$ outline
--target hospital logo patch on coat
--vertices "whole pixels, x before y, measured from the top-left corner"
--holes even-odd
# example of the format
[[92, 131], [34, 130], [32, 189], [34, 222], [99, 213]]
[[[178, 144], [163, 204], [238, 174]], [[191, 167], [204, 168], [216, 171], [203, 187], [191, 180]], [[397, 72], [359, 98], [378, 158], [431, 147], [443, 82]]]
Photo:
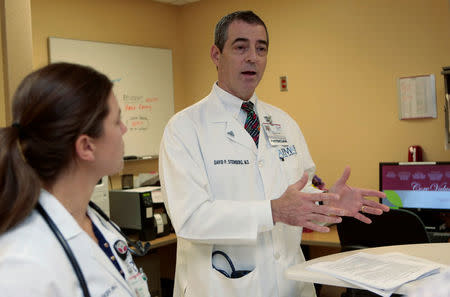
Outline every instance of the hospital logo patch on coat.
[[278, 152], [280, 160], [284, 161], [285, 158], [295, 155], [297, 155], [297, 153], [296, 149], [294, 145], [288, 145], [290, 146], [283, 147], [279, 149], [278, 148]]

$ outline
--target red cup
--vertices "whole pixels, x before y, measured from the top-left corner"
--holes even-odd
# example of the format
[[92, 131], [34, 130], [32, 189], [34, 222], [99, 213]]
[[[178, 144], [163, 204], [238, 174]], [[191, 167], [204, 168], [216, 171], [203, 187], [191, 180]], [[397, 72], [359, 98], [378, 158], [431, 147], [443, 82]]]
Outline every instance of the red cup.
[[420, 146], [416, 145], [413, 145], [408, 148], [408, 162], [419, 162], [423, 161], [422, 156], [422, 149]]

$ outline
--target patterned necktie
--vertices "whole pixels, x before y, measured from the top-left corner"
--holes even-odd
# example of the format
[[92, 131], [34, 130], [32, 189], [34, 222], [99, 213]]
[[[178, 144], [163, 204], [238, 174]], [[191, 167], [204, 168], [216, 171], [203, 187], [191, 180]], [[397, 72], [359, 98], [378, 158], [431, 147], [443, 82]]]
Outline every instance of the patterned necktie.
[[242, 104], [241, 108], [245, 111], [247, 112], [247, 117], [245, 123], [245, 128], [250, 135], [253, 139], [257, 147], [258, 147], [259, 138], [260, 130], [260, 125], [259, 120], [253, 108], [254, 108], [254, 104], [252, 102], [248, 101], [243, 103]]

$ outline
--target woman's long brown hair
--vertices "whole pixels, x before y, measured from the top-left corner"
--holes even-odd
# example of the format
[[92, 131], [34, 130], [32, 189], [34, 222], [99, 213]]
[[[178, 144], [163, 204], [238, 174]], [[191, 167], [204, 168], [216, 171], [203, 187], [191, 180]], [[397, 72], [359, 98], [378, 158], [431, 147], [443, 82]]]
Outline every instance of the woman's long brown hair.
[[108, 98], [112, 88], [112, 83], [106, 76], [89, 67], [67, 63], [55, 63], [44, 67], [30, 74], [21, 82], [13, 98], [13, 125], [0, 129], [0, 234], [4, 233], [25, 219], [34, 208], [38, 200], [42, 184], [51, 185], [61, 172], [74, 160], [75, 152], [74, 144], [79, 135], [86, 134], [95, 138], [101, 136], [103, 119], [108, 115]]

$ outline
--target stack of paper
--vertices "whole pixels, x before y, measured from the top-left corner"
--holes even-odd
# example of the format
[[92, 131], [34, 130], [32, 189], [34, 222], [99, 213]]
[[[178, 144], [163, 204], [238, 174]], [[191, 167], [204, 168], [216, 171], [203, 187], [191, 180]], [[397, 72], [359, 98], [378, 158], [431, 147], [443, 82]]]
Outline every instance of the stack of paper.
[[385, 297], [389, 296], [396, 291], [399, 287], [408, 282], [425, 277], [432, 274], [437, 273], [442, 265], [420, 258], [410, 256], [400, 253], [390, 253], [379, 255], [375, 255], [361, 252], [332, 262], [322, 262], [313, 264], [307, 267], [308, 269], [325, 273]]

